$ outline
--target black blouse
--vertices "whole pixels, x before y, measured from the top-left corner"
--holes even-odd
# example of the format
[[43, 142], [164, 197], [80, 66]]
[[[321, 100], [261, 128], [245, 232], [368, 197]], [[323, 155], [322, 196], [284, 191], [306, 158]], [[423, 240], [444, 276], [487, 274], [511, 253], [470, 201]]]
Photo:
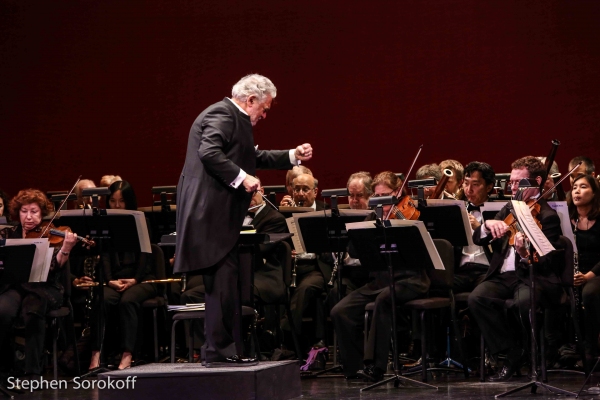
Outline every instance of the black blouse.
[[600, 276], [600, 221], [597, 220], [591, 228], [587, 230], [576, 229], [574, 232], [577, 247], [579, 263], [579, 269], [581, 273], [585, 273], [592, 271], [596, 276]]

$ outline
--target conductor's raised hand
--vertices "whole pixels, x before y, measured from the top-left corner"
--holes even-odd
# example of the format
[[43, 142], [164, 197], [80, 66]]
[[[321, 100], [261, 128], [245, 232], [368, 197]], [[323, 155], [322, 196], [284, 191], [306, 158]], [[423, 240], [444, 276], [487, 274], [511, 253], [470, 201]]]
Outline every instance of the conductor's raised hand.
[[253, 176], [248, 174], [242, 183], [247, 193], [252, 193], [259, 189], [260, 185], [260, 181], [256, 178]]
[[310, 144], [306, 143], [297, 147], [295, 150], [294, 156], [299, 160], [303, 161], [307, 161], [311, 159], [312, 157], [313, 150]]

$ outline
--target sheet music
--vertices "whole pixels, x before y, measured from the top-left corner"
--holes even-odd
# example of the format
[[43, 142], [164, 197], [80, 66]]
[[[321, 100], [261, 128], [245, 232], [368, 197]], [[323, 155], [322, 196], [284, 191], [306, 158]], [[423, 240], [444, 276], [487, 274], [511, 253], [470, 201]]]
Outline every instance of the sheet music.
[[468, 246], [474, 246], [472, 235], [473, 231], [470, 224], [466, 208], [465, 201], [461, 200], [453, 200], [431, 199], [427, 199], [427, 207], [436, 207], [453, 205], [459, 207], [461, 211], [462, 220], [465, 231], [472, 234], [467, 234]]
[[[433, 264], [434, 268], [440, 270], [445, 270], [443, 263], [430, 235], [422, 221], [406, 220], [393, 219], [387, 221], [392, 226], [396, 227], [417, 226]], [[362, 222], [346, 223], [346, 230], [357, 229], [371, 229], [375, 228], [375, 221], [366, 221]]]
[[562, 235], [568, 238], [572, 243], [574, 252], [577, 252], [577, 248], [572, 226], [568, 210], [568, 206], [566, 201], [548, 201], [548, 205], [556, 211], [559, 216], [561, 223]]
[[[146, 220], [144, 213], [140, 211], [132, 210], [110, 209], [106, 210], [107, 215], [133, 215], [136, 225], [141, 252], [148, 253], [152, 253]], [[61, 216], [73, 216], [78, 217], [83, 215], [92, 217], [92, 213], [81, 213], [85, 210], [61, 210]]]
[[[288, 228], [290, 233], [294, 233], [294, 236], [292, 238], [295, 248], [298, 254], [298, 248], [296, 248], [296, 242], [295, 237], [299, 241], [300, 247], [305, 252], [305, 248], [304, 240], [302, 236], [301, 230], [297, 228], [299, 219], [309, 217], [331, 217], [331, 210], [323, 210], [319, 211], [300, 213], [293, 213], [291, 218], [287, 219], [293, 219], [293, 229], [288, 222]], [[365, 217], [374, 212], [371, 210], [363, 210], [343, 209], [339, 209], [340, 216], [363, 216]]]
[[297, 229], [294, 217], [286, 218], [286, 222], [288, 227], [288, 231], [293, 234], [292, 239], [293, 244], [297, 254], [305, 253], [304, 247]]
[[543, 256], [555, 250], [535, 221], [528, 206], [525, 202], [512, 200], [512, 204], [519, 223], [525, 234], [540, 256]]
[[483, 213], [489, 211], [493, 211], [497, 212], [501, 210], [507, 202], [508, 201], [494, 201], [490, 202], [485, 202], [482, 206], [481, 204], [480, 210], [483, 216]]
[[53, 249], [49, 247], [48, 238], [38, 238], [34, 239], [6, 239], [5, 246], [14, 246], [35, 244], [36, 248], [29, 279], [29, 282], [46, 282], [50, 267], [53, 255]]

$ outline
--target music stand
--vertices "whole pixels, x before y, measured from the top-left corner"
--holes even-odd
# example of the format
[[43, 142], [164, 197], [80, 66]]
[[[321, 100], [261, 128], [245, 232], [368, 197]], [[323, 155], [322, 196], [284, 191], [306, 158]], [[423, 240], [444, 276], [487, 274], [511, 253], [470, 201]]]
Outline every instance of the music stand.
[[394, 375], [391, 377], [361, 389], [361, 392], [366, 391], [393, 381], [396, 388], [401, 382], [408, 383], [423, 387], [438, 389], [438, 387], [402, 376], [398, 362], [397, 327], [394, 269], [403, 268], [409, 268], [418, 270], [435, 268], [429, 252], [426, 240], [430, 242], [430, 248], [434, 246], [430, 237], [423, 235], [418, 225], [423, 223], [419, 221], [406, 221], [394, 220], [394, 222], [377, 220], [373, 228], [363, 229], [349, 229], [348, 234], [359, 256], [362, 266], [374, 270], [387, 270], [390, 277], [389, 284], [392, 312], [392, 333], [393, 337], [392, 346]]
[[276, 204], [276, 194], [279, 193], [287, 193], [287, 189], [285, 185], [269, 185], [265, 186], [261, 186], [263, 187], [265, 193], [267, 193], [267, 197], [271, 203]]
[[[132, 211], [125, 213], [120, 210], [100, 210], [95, 207], [91, 213], [87, 209], [63, 211], [61, 217], [56, 220], [56, 224], [60, 226], [68, 226], [80, 236], [88, 236], [97, 243], [97, 253], [100, 257], [100, 261], [97, 265], [98, 288], [99, 292], [100, 311], [98, 327], [98, 334], [100, 345], [100, 366], [79, 377], [84, 378], [108, 371], [104, 358], [105, 313], [104, 294], [104, 276], [102, 256], [105, 252], [104, 247], [108, 246], [108, 252], [110, 259], [117, 252], [138, 252], [142, 251], [149, 252], [149, 241], [142, 246], [141, 242], [144, 238], [143, 233], [138, 231], [138, 225]], [[141, 227], [146, 224], [144, 218]], [[92, 188], [84, 190], [93, 190], [99, 188]], [[96, 193], [96, 203], [98, 194]]]
[[4, 240], [0, 240], [0, 283], [5, 284], [12, 284], [29, 282], [31, 271], [37, 245], [33, 244], [10, 246], [4, 245]]

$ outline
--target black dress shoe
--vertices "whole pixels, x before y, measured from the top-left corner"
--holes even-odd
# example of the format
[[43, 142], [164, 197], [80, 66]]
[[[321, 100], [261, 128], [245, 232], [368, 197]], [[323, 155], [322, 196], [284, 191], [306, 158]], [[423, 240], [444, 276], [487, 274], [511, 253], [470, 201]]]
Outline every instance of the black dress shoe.
[[233, 355], [235, 356], [228, 357], [223, 360], [210, 362], [205, 362], [203, 365], [208, 368], [241, 367], [246, 367], [251, 366], [258, 365], [259, 361], [255, 358], [245, 358], [239, 355]]
[[384, 375], [384, 373], [380, 368], [376, 367], [373, 365], [369, 365], [364, 368], [364, 369], [357, 371], [357, 375], [369, 381], [373, 382], [377, 382], [382, 380]]
[[517, 368], [513, 368], [512, 366], [508, 365], [504, 365], [502, 369], [495, 375], [491, 376], [488, 378], [490, 382], [502, 382], [507, 381], [514, 375], [518, 368], [520, 371], [520, 363]]

